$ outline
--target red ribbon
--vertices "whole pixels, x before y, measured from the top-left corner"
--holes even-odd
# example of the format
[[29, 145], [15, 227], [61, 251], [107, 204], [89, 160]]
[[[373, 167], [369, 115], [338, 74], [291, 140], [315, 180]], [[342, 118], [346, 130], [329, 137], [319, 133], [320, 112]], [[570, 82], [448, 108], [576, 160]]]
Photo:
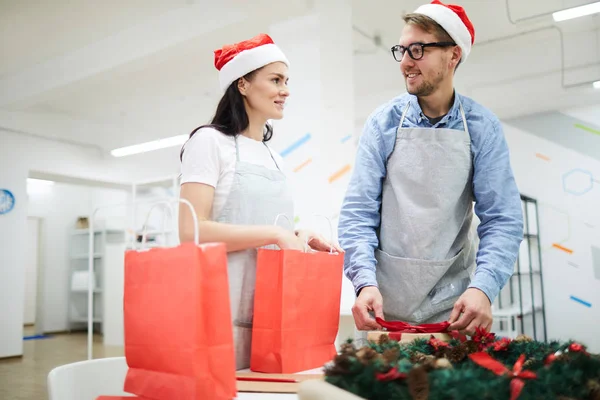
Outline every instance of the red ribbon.
[[395, 380], [400, 379], [405, 379], [407, 376], [407, 374], [399, 372], [399, 371], [396, 366], [385, 373], [377, 372], [375, 376], [378, 381], [386, 382]]
[[415, 325], [411, 325], [405, 322], [399, 321], [386, 321], [378, 317], [376, 319], [377, 323], [391, 332], [408, 333], [442, 333], [447, 332], [450, 323], [446, 321], [438, 323], [428, 324]]
[[521, 355], [514, 365], [512, 371], [500, 362], [494, 359], [487, 352], [478, 352], [469, 355], [470, 359], [477, 364], [491, 371], [497, 375], [506, 375], [511, 379], [510, 386], [511, 395], [510, 400], [516, 400], [520, 394], [524, 386], [525, 382], [523, 379], [535, 379], [537, 376], [535, 372], [522, 369], [525, 361], [525, 354]]

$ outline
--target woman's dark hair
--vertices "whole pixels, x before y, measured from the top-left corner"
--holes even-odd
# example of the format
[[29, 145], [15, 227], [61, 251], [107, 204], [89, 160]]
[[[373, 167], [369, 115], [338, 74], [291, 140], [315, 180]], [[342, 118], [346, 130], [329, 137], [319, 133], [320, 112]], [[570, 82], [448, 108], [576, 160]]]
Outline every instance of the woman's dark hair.
[[[244, 104], [243, 97], [238, 88], [238, 80], [236, 79], [227, 89], [219, 102], [214, 116], [209, 124], [202, 125], [196, 128], [191, 132], [188, 141], [199, 130], [206, 127], [211, 127], [218, 130], [224, 134], [230, 136], [235, 136], [246, 129], [249, 124], [249, 119]], [[268, 141], [272, 138], [273, 132], [273, 127], [266, 123], [263, 139], [264, 143]], [[252, 80], [256, 72], [261, 69], [257, 69], [245, 75], [243, 78], [249, 81]], [[183, 146], [179, 156], [182, 161], [183, 151]]]

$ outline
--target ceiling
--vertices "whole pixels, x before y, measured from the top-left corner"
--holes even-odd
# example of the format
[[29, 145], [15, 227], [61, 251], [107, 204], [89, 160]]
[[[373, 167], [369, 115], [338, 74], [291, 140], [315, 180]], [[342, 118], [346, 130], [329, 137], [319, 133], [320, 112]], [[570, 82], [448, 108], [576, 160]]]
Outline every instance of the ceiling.
[[[97, 2], [92, 0], [42, 2], [31, 0], [0, 0], [0, 128], [72, 142], [98, 146], [105, 150], [184, 133], [208, 119], [218, 99], [217, 73], [212, 64], [213, 49], [266, 30], [271, 23], [310, 13], [316, 0], [257, 1], [231, 0], [217, 2], [198, 0], [141, 0]], [[562, 80], [568, 85], [600, 79], [600, 17], [592, 16], [561, 24], [559, 33], [548, 13], [555, 10], [588, 3], [584, 0], [455, 0], [465, 7], [476, 28], [476, 42], [469, 61], [457, 71], [457, 90], [475, 98], [503, 117], [600, 103], [600, 91], [589, 90], [590, 85], [563, 87]], [[423, 0], [352, 0], [354, 33], [355, 116], [358, 126], [375, 106], [404, 91], [397, 64], [391, 58], [387, 49], [396, 43], [402, 26], [401, 14], [414, 10]], [[514, 23], [508, 20], [507, 3]], [[373, 37], [381, 38], [378, 46]]]

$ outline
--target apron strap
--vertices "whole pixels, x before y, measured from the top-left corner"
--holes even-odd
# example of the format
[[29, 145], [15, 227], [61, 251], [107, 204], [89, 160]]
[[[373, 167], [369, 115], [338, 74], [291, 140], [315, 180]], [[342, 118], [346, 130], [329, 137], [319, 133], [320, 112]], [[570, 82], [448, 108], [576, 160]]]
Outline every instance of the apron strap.
[[465, 132], [470, 136], [470, 134], [468, 128], [467, 121], [463, 107], [461, 102], [459, 100], [459, 106], [463, 122]]
[[[459, 99], [459, 107], [462, 118], [463, 123], [465, 132], [470, 135], [468, 128], [466, 116], [462, 105], [462, 101], [461, 103]], [[410, 107], [410, 101], [408, 101], [401, 118], [400, 123], [398, 128], [402, 128], [403, 123], [405, 119], [407, 113]]]
[[402, 127], [405, 117], [410, 107], [410, 101], [408, 101], [406, 106], [403, 112], [398, 129]]
[[269, 152], [270, 155], [275, 165], [280, 172], [282, 172], [280, 167], [274, 157], [272, 153], [270, 148], [269, 148], [265, 142], [263, 142], [263, 143]]
[[[274, 157], [269, 147], [263, 141], [263, 143], [269, 152], [270, 155], [277, 169], [281, 172], [282, 172], [280, 167]], [[239, 152], [239, 148], [237, 139], [237, 135], [235, 135], [234, 138], [236, 153], [236, 161], [239, 162], [240, 160]]]

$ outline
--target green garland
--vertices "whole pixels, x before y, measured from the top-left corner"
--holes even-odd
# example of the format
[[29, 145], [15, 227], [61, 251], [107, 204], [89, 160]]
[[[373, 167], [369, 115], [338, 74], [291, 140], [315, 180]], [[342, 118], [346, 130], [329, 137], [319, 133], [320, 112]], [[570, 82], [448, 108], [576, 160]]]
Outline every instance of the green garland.
[[351, 340], [342, 346], [340, 353], [325, 367], [325, 378], [327, 382], [369, 400], [440, 399], [474, 399], [505, 400], [512, 399], [527, 400], [532, 399], [557, 400], [583, 399], [600, 400], [600, 357], [587, 352], [585, 346], [574, 342], [555, 342], [545, 343], [534, 341], [523, 335], [514, 340], [494, 338], [494, 334], [479, 331], [470, 339], [457, 335], [447, 343], [436, 339], [419, 339], [409, 343], [400, 343], [382, 335], [378, 343], [371, 343], [359, 349], [355, 348]]

